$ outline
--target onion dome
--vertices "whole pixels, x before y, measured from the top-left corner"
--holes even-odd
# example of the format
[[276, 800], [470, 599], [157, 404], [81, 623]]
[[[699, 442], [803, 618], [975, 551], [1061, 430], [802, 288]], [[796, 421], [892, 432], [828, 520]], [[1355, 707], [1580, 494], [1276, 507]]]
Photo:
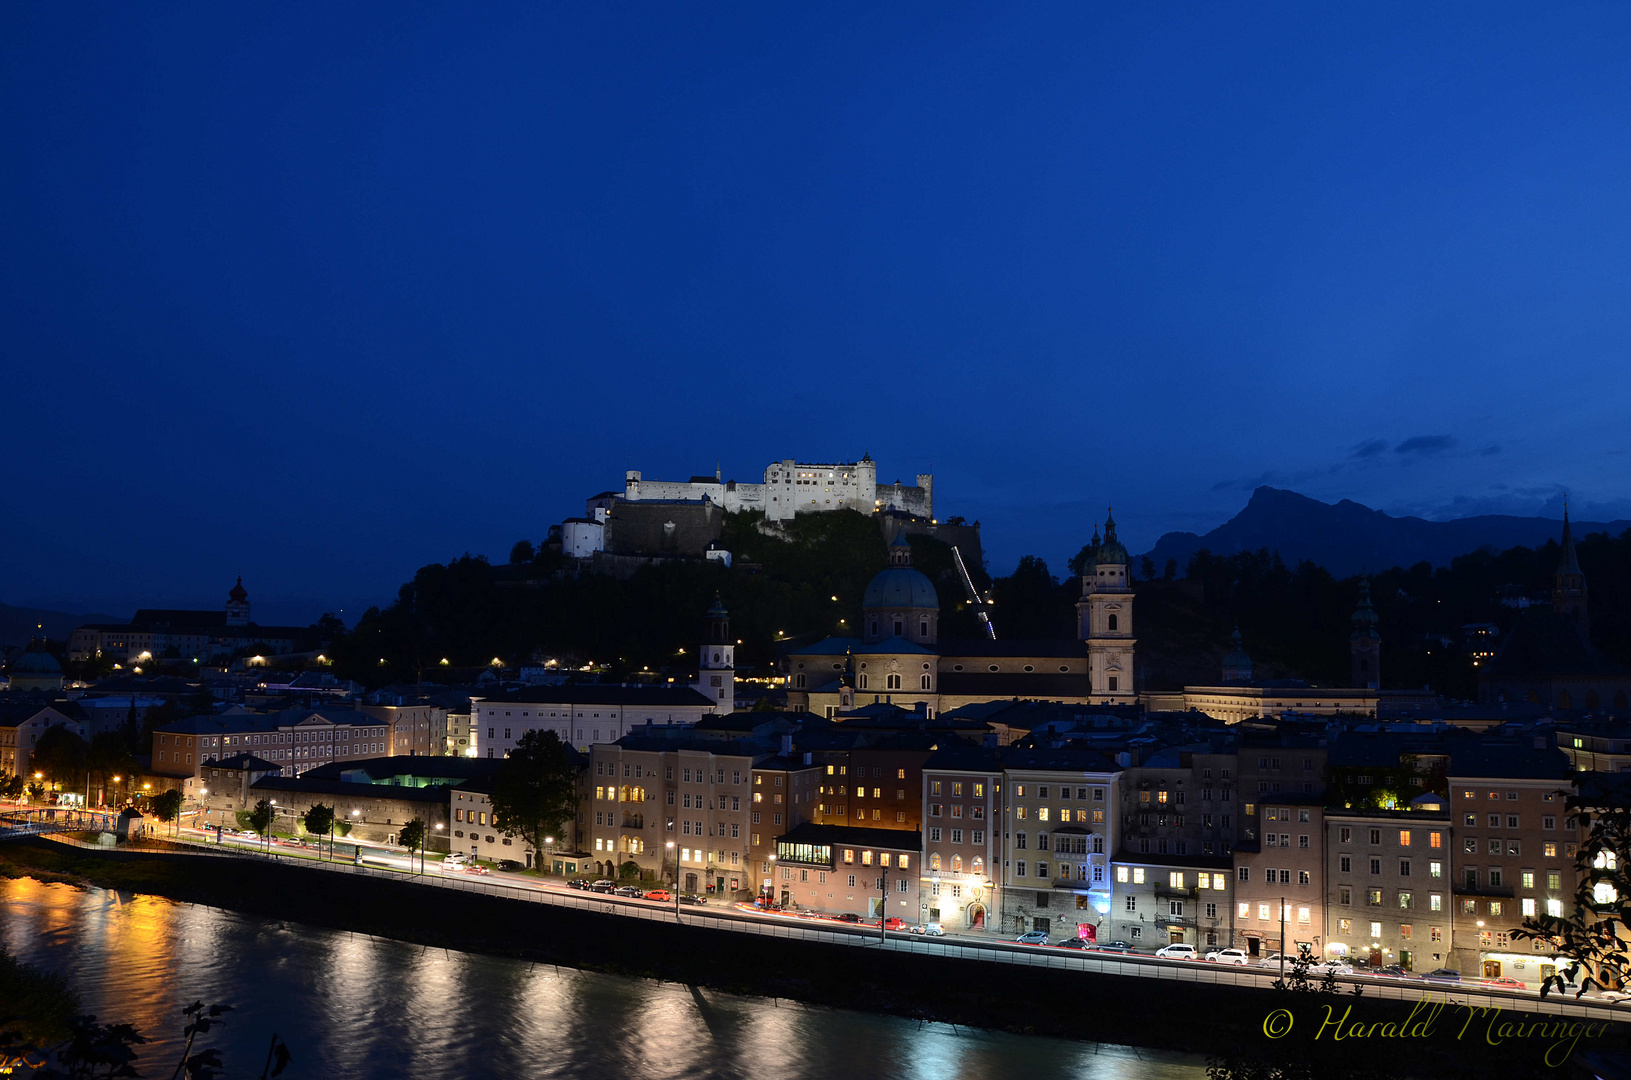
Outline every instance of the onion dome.
[[1113, 518], [1113, 511], [1108, 511], [1103, 542], [1098, 545], [1095, 565], [1125, 565], [1129, 562], [1127, 550], [1116, 537], [1116, 527]]
[[928, 577], [911, 566], [911, 549], [904, 533], [897, 535], [889, 548], [889, 567], [875, 575], [865, 590], [862, 603], [863, 608], [933, 608], [938, 609], [939, 605], [937, 592]]

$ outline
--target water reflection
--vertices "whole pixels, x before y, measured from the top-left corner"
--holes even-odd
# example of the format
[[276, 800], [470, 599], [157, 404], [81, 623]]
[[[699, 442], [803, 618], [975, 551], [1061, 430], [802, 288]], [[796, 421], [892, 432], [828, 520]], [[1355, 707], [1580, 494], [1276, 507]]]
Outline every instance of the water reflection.
[[144, 1073], [158, 1076], [179, 1050], [180, 1009], [195, 999], [237, 1006], [218, 1041], [232, 1075], [257, 1074], [273, 1030], [282, 1034], [295, 1054], [290, 1076], [358, 1078], [581, 1077], [833, 1080], [879, 1077], [937, 1080], [1078, 1077], [1094, 1080], [1196, 1080], [1204, 1074], [1195, 1059], [1037, 1037], [1022, 1037], [725, 994], [682, 986], [428, 948], [290, 923], [266, 922], [211, 908], [25, 880], [0, 882], [0, 939], [22, 959], [64, 972], [73, 979], [91, 1013], [132, 1022], [154, 1041], [143, 1053]]

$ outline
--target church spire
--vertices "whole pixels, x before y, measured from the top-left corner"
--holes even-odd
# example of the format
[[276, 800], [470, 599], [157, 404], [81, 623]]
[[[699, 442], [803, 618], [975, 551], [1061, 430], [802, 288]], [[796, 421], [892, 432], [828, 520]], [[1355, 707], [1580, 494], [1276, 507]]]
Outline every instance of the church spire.
[[1556, 614], [1562, 615], [1584, 628], [1587, 624], [1587, 587], [1578, 560], [1567, 507], [1565, 502], [1560, 559], [1558, 568], [1554, 576], [1553, 609]]
[[1379, 620], [1371, 601], [1370, 581], [1369, 576], [1360, 578], [1358, 599], [1351, 620], [1353, 629], [1350, 635], [1351, 682], [1354, 687], [1376, 689], [1380, 686], [1379, 672], [1380, 648]]

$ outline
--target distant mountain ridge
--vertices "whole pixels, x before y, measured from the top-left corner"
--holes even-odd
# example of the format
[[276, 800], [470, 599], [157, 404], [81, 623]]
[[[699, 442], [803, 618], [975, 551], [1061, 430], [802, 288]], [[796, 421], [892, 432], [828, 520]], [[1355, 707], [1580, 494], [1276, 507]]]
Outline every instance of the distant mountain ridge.
[[[1278, 552], [1289, 565], [1305, 559], [1322, 565], [1339, 577], [1425, 562], [1438, 566], [1486, 546], [1501, 550], [1517, 546], [1535, 548], [1560, 537], [1561, 519], [1499, 515], [1486, 515], [1446, 521], [1431, 521], [1416, 517], [1395, 517], [1347, 499], [1332, 505], [1290, 491], [1258, 486], [1243, 511], [1204, 535], [1177, 531], [1163, 535], [1148, 554], [1160, 572], [1168, 559], [1176, 559], [1180, 575], [1193, 554], [1204, 549], [1223, 556], [1265, 548]], [[1575, 536], [1596, 532], [1618, 534], [1631, 527], [1631, 520], [1605, 522], [1574, 521]]]

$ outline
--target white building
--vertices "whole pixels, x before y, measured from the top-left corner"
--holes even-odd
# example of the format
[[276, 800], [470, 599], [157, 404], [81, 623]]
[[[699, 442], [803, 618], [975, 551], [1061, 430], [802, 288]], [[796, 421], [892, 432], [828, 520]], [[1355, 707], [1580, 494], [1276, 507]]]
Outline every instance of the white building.
[[471, 745], [477, 757], [496, 758], [506, 757], [527, 731], [552, 730], [565, 743], [586, 752], [591, 745], [614, 741], [648, 724], [656, 726], [691, 725], [718, 708], [717, 702], [690, 686], [605, 685], [564, 685], [526, 688], [490, 698], [472, 697]]
[[705, 498], [729, 512], [760, 510], [768, 520], [788, 520], [799, 514], [851, 509], [867, 514], [892, 509], [932, 519], [932, 474], [917, 474], [915, 485], [877, 483], [877, 464], [866, 454], [860, 461], [836, 463], [801, 463], [788, 458], [767, 465], [762, 483], [724, 482], [716, 470], [714, 477], [694, 476], [686, 481], [645, 480], [639, 470], [626, 472], [624, 501], [693, 501]]
[[8, 715], [0, 716], [0, 773], [27, 777], [32, 753], [40, 738], [49, 728], [60, 725], [81, 738], [87, 738], [87, 731], [80, 719], [50, 705], [36, 710], [21, 707]]

